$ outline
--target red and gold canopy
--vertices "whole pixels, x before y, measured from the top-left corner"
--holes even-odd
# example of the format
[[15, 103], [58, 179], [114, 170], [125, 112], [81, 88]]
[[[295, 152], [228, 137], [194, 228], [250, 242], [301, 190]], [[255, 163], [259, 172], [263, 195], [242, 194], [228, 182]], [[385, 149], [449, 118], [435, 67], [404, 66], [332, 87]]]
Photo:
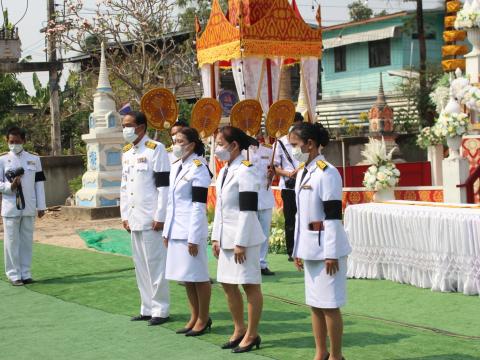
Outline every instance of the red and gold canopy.
[[278, 57], [298, 59], [308, 57], [320, 58], [322, 53], [322, 42], [321, 29], [313, 29], [300, 18], [287, 0], [229, 0], [229, 19], [227, 19], [220, 6], [218, 0], [213, 0], [212, 8], [209, 20], [205, 29], [201, 34], [197, 31], [197, 54], [199, 66], [206, 64], [213, 64], [219, 61], [225, 61], [247, 57], [256, 57], [269, 58]]

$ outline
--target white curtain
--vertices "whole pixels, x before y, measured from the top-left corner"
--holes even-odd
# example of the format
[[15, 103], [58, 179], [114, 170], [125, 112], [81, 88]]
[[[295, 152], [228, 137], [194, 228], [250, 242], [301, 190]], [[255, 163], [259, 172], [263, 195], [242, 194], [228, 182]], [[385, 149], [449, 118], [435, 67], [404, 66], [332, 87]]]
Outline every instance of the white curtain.
[[[203, 97], [206, 98], [212, 97], [211, 80], [212, 77], [211, 64], [204, 64], [201, 68], [201, 73], [203, 89]], [[220, 84], [220, 76], [219, 65], [217, 61], [214, 65], [215, 79], [215, 87], [216, 97], [218, 97], [219, 90]]]
[[[259, 101], [265, 114], [267, 113], [269, 108], [268, 97], [268, 81], [266, 60], [261, 58], [252, 57], [250, 58], [232, 60], [232, 70], [238, 95], [240, 100], [251, 99], [257, 99], [260, 81], [262, 79]], [[272, 97], [273, 102], [277, 101], [279, 96], [280, 72], [281, 58], [275, 58], [271, 60]], [[263, 76], [262, 73], [262, 67], [263, 69]]]
[[302, 113], [308, 111], [310, 121], [315, 122], [316, 120], [316, 109], [317, 93], [318, 71], [318, 58], [301, 58], [301, 87], [298, 101], [297, 110]]

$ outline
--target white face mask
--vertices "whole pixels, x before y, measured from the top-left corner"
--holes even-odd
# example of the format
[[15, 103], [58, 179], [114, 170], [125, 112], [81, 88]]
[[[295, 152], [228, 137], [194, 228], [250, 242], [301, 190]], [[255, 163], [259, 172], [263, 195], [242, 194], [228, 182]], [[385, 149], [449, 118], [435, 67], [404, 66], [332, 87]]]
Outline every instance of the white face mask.
[[177, 158], [181, 158], [185, 155], [186, 151], [185, 150], [185, 146], [179, 145], [180, 144], [175, 144], [172, 149], [172, 151], [173, 155]]
[[215, 150], [215, 156], [221, 161], [229, 161], [231, 156], [231, 155], [227, 148], [219, 146], [217, 146]]
[[172, 135], [171, 137], [173, 145], [174, 143], [175, 145], [176, 139], [177, 136], [176, 135]]
[[136, 127], [127, 127], [123, 128], [123, 137], [125, 141], [129, 143], [133, 143], [138, 137], [139, 136], [135, 133]]
[[309, 157], [309, 153], [303, 153], [300, 146], [298, 146], [292, 148], [292, 155], [299, 163], [303, 163], [307, 162]]
[[21, 144], [9, 144], [8, 146], [10, 151], [11, 151], [16, 154], [19, 154], [22, 150], [23, 152], [23, 145]]

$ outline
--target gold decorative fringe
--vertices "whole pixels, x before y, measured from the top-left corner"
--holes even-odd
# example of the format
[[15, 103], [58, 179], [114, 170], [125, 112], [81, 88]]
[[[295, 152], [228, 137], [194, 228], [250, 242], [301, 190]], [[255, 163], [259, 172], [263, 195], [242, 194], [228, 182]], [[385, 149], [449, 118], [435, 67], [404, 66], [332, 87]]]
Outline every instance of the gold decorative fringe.
[[448, 13], [455, 13], [461, 10], [462, 4], [460, 1], [456, 1], [456, 0], [454, 1], [448, 1], [446, 5], [447, 14]]
[[451, 56], [464, 55], [468, 53], [468, 47], [465, 45], [446, 45], [442, 47], [442, 57]]
[[465, 59], [451, 59], [449, 60], [443, 60], [442, 63], [443, 70], [446, 72], [454, 71], [458, 68], [460, 68], [463, 72], [465, 69]]
[[443, 40], [446, 42], [463, 41], [466, 37], [467, 35], [465, 31], [459, 30], [452, 30], [448, 31], [444, 31], [443, 36]]
[[444, 20], [444, 24], [445, 28], [452, 28], [454, 27], [455, 19], [456, 21], [456, 16], [446, 16]]

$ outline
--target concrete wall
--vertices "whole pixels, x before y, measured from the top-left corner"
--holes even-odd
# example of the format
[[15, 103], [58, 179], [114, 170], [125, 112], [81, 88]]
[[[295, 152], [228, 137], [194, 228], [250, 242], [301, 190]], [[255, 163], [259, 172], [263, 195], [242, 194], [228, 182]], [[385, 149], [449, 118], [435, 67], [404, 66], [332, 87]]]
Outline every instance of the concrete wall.
[[41, 157], [41, 162], [47, 181], [45, 182], [46, 202], [48, 207], [59, 205], [64, 205], [67, 197], [70, 196], [70, 191], [68, 185], [68, 181], [84, 173], [84, 160], [82, 155], [73, 155], [71, 156], [55, 156], [57, 157], [47, 156]]

